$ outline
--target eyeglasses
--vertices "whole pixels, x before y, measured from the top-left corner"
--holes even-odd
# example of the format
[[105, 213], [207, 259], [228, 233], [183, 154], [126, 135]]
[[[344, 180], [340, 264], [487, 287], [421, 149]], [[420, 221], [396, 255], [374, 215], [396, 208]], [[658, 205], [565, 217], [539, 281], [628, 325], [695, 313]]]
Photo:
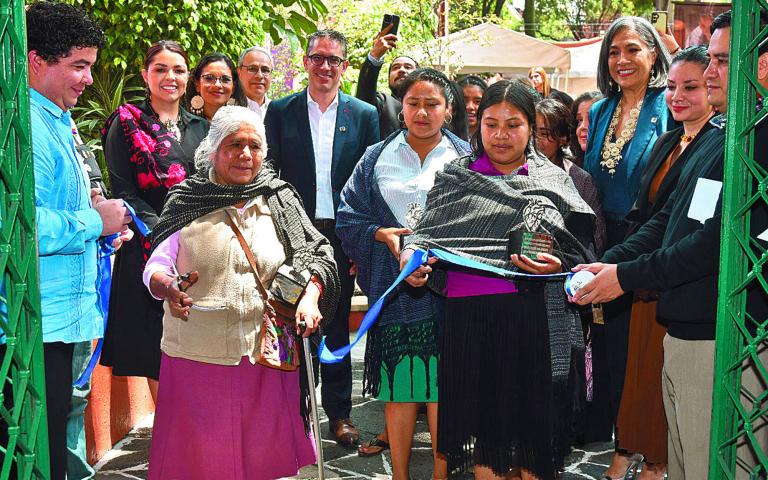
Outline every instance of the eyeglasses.
[[253, 75], [257, 74], [259, 71], [264, 76], [269, 76], [273, 70], [269, 66], [248, 65], [242, 65], [241, 68], [245, 70], [248, 74]]
[[219, 82], [223, 85], [231, 85], [233, 82], [233, 78], [227, 75], [217, 76], [213, 74], [205, 74], [201, 75], [201, 79], [205, 84], [214, 85]]
[[322, 66], [326, 61], [330, 67], [336, 67], [340, 66], [344, 59], [336, 56], [326, 56], [318, 54], [308, 55], [309, 59], [313, 65], [318, 66]]

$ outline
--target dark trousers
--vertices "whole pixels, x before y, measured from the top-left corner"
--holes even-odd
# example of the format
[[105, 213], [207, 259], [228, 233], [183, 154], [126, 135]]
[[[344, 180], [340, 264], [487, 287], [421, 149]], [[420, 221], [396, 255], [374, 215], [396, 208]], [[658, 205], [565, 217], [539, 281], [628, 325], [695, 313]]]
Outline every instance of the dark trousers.
[[[354, 289], [354, 277], [348, 274], [351, 266], [349, 258], [345, 255], [333, 228], [319, 230], [329, 241], [332, 245], [340, 279], [341, 289], [338, 307], [332, 322], [328, 323], [322, 329], [322, 334], [326, 336], [326, 346], [332, 350], [340, 348], [349, 344], [349, 317], [352, 297]], [[322, 405], [329, 419], [334, 420], [349, 418], [351, 411], [352, 373], [350, 356], [348, 354], [342, 362], [335, 364], [321, 364], [320, 369]]]
[[[48, 425], [48, 438], [51, 473], [51, 480], [64, 480], [66, 476], [67, 454], [66, 427], [72, 394], [72, 388], [73, 379], [72, 374], [73, 344], [59, 342], [43, 343], [45, 375], [46, 401]], [[10, 408], [13, 400], [12, 386], [6, 381], [4, 392], [6, 408]], [[8, 444], [7, 425], [4, 421], [0, 423], [0, 442], [4, 447]], [[0, 348], [0, 359], [4, 356], [7, 348], [3, 344]], [[15, 466], [10, 477], [15, 478]]]
[[50, 461], [51, 467], [51, 480], [64, 480], [66, 475], [67, 457], [67, 432], [66, 428], [73, 388], [72, 365], [74, 347], [72, 343], [53, 342], [44, 344], [44, 359], [46, 378], [46, 397], [48, 421]]

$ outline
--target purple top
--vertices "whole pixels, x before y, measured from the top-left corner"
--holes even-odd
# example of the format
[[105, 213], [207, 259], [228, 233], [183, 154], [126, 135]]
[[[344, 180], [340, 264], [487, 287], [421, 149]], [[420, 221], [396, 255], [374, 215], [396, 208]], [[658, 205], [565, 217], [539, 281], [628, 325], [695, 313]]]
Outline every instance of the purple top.
[[[472, 274], [460, 271], [450, 270], [447, 273], [446, 289], [445, 293], [447, 297], [451, 298], [512, 293], [516, 293], [517, 289], [515, 285], [512, 281], [506, 279]], [[506, 175], [494, 167], [486, 153], [484, 153], [469, 165], [469, 169], [487, 176], [501, 176]], [[528, 166], [526, 162], [514, 173], [521, 175], [528, 175]]]
[[[486, 153], [484, 153], [469, 165], [469, 169], [487, 176], [503, 176], [505, 174], [494, 167]], [[526, 162], [513, 174], [524, 175], [528, 176], [528, 166]]]

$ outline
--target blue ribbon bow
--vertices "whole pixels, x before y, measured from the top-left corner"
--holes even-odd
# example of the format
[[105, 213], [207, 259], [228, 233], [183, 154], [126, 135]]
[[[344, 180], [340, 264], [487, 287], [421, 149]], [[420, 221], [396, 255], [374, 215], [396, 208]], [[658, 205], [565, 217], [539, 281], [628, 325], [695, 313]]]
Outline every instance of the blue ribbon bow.
[[427, 251], [417, 248], [396, 279], [378, 300], [369, 309], [364, 317], [354, 340], [350, 344], [331, 352], [326, 345], [326, 336], [322, 338], [318, 351], [320, 362], [328, 364], [338, 363], [342, 361], [375, 323], [385, 302], [389, 296], [402, 281], [421, 266], [427, 263], [428, 258], [432, 256], [442, 261], [458, 266], [494, 274], [509, 279], [523, 278], [532, 279], [568, 279], [572, 274], [568, 272], [553, 274], [529, 274], [512, 271], [492, 266], [440, 249], [431, 249]]

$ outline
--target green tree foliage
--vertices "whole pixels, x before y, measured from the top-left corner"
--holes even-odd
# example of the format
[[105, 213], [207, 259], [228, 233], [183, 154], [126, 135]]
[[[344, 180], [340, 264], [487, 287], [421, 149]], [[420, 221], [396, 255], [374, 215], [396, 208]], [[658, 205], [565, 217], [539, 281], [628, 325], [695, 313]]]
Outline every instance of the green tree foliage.
[[[324, 26], [341, 31], [348, 37], [350, 66], [345, 75], [345, 81], [341, 86], [346, 92], [354, 94], [360, 66], [370, 50], [374, 38], [381, 28], [383, 15], [387, 13], [399, 15], [401, 19], [398, 34], [399, 40], [397, 48], [386, 56], [388, 61], [400, 54], [412, 55], [421, 46], [434, 39], [437, 28], [437, 17], [434, 0], [390, 0], [386, 2], [363, 2], [355, 0], [328, 0], [328, 7], [331, 14], [323, 23]], [[508, 17], [503, 0], [469, 0], [465, 1], [450, 0], [449, 31], [454, 32], [488, 21], [499, 24], [508, 28], [516, 28], [520, 23]], [[379, 78], [379, 91], [388, 91], [386, 75], [382, 72]], [[482, 1], [488, 2], [491, 12], [487, 15], [483, 16]], [[498, 2], [502, 16], [493, 15]], [[428, 57], [435, 57], [438, 52], [426, 52]]]
[[103, 25], [108, 42], [100, 55], [101, 61], [122, 70], [137, 72], [141, 69], [143, 54], [152, 42], [162, 39], [176, 40], [186, 49], [193, 61], [212, 51], [219, 51], [236, 59], [243, 48], [262, 43], [268, 35], [275, 44], [286, 39], [297, 45], [316, 28], [316, 22], [328, 12], [322, 0], [169, 0], [165, 1], [131, 0], [65, 0], [71, 3], [80, 6]]
[[653, 0], [574, 0], [567, 2], [560, 0], [527, 0], [525, 5], [532, 4], [535, 11], [535, 22], [533, 26], [537, 37], [555, 40], [590, 38], [601, 34], [614, 19], [623, 15], [636, 15], [648, 17], [653, 9]]

